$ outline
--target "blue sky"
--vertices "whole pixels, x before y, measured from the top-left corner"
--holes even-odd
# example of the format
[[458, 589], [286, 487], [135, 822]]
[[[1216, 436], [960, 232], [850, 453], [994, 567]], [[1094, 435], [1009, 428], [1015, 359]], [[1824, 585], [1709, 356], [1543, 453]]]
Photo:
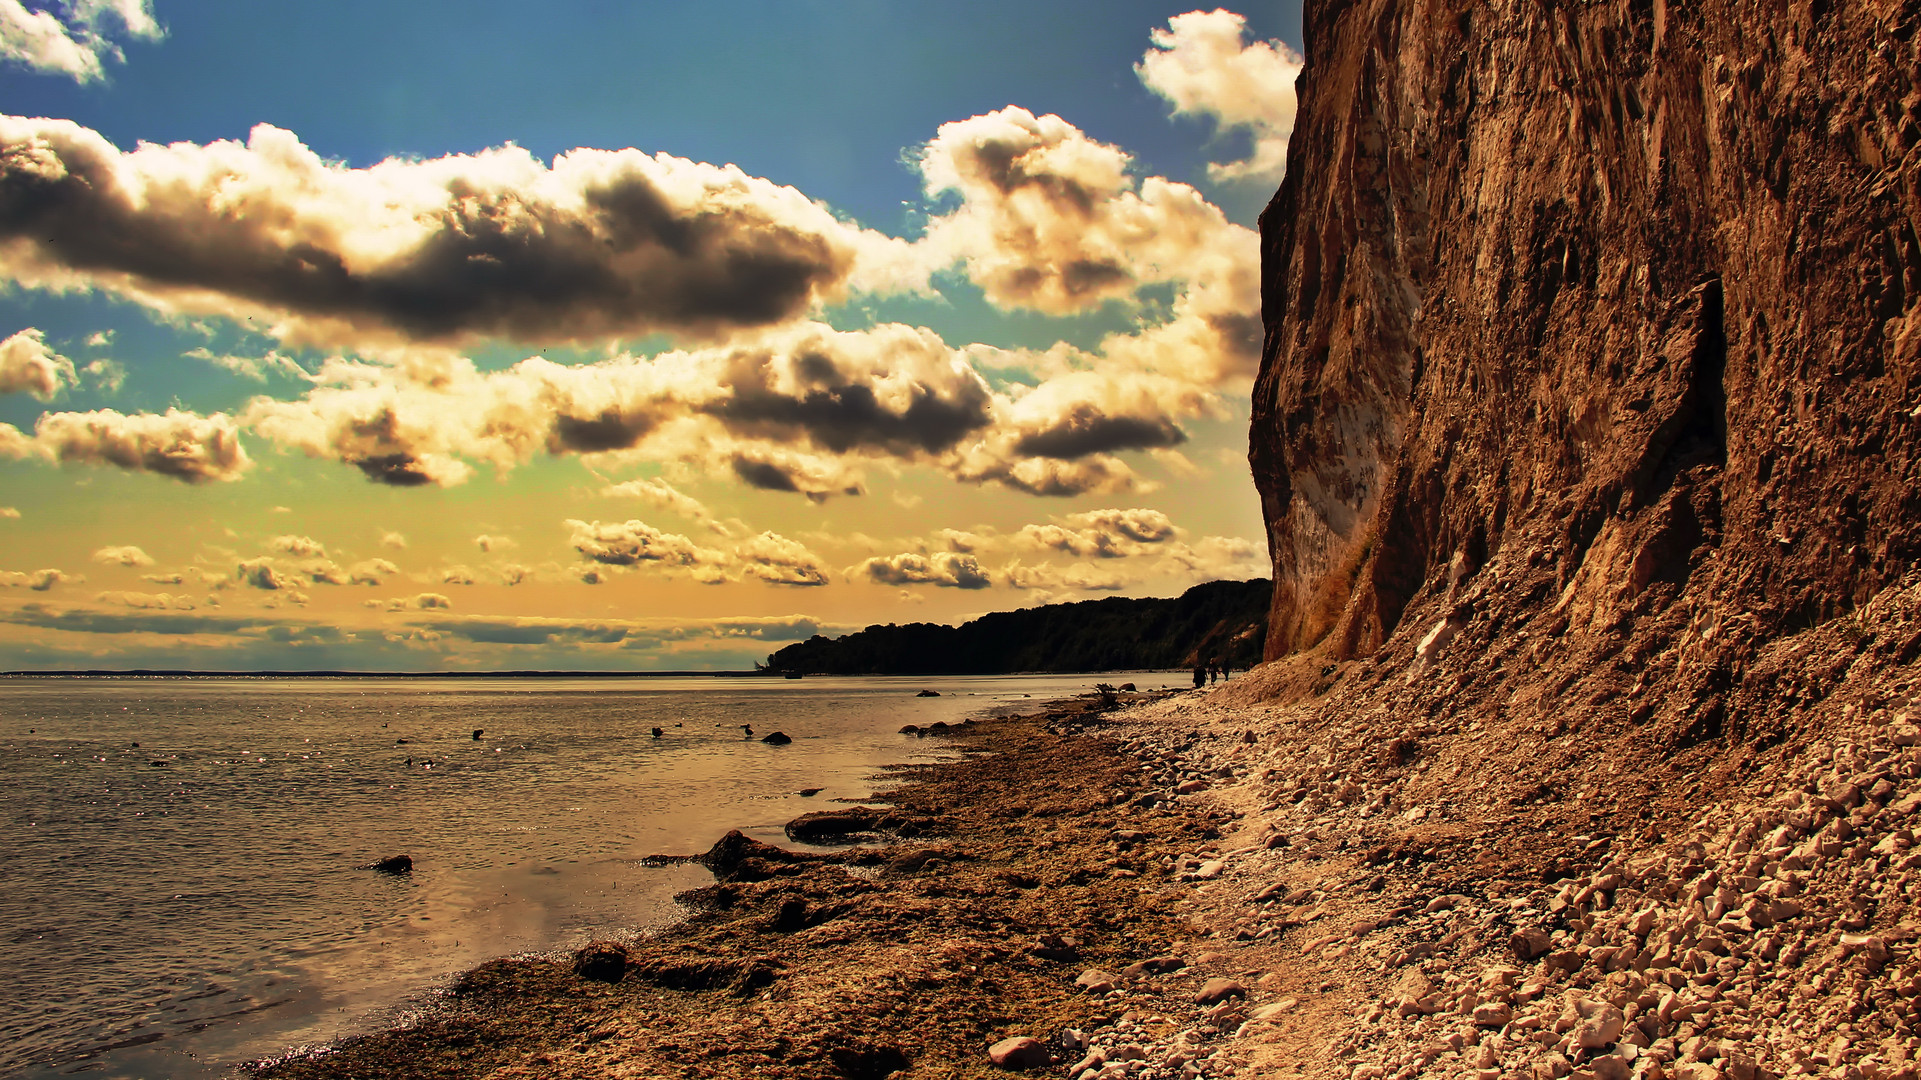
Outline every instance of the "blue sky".
[[1202, 579], [1263, 573], [1265, 547], [1244, 460], [1255, 215], [1279, 179], [1298, 63], [1298, 5], [1229, 12], [1151, 3], [904, 5], [870, 3], [277, 5], [111, 0], [65, 5], [0, 0], [0, 208], [0, 456], [0, 668], [183, 666], [210, 668], [734, 668], [806, 634], [1107, 595], [1171, 594]]

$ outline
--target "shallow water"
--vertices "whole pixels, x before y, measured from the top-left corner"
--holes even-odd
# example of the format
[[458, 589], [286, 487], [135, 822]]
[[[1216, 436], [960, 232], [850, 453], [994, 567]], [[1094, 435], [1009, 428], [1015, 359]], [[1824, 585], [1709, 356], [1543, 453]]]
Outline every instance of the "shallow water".
[[[701, 852], [730, 827], [781, 843], [780, 824], [801, 813], [869, 795], [881, 767], [947, 755], [940, 741], [897, 735], [899, 726], [955, 720], [1089, 689], [1095, 676], [772, 680], [696, 678], [397, 679], [9, 678], [0, 683], [0, 1076], [211, 1079], [231, 1063], [395, 1020], [415, 994], [491, 956], [571, 947], [592, 936], [645, 930], [679, 917], [671, 895], [711, 879], [698, 866], [641, 867], [647, 854]], [[390, 878], [358, 867], [399, 852], [415, 859], [413, 874]], [[744, 736], [740, 725], [795, 737], [779, 748]], [[1135, 679], [1155, 687], [1175, 677], [1152, 673]]]

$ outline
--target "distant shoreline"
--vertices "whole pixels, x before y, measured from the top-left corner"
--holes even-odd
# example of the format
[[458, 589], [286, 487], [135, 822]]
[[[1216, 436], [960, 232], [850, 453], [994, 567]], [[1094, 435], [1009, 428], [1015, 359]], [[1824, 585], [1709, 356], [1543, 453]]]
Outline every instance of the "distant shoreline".
[[[725, 670], [612, 671], [598, 670], [407, 671], [403, 672], [330, 670], [205, 671], [182, 669], [77, 670], [17, 671], [0, 672], [0, 679], [33, 678], [183, 678], [220, 679], [263, 678], [438, 678], [473, 679], [536, 678], [639, 678], [694, 677], [787, 680], [791, 677], [783, 671]], [[808, 674], [809, 679], [841, 677], [868, 678], [932, 678], [1011, 677], [1029, 675], [1102, 675], [1181, 672], [1185, 669], [1129, 669], [1109, 671], [1064, 672], [1044, 671], [1021, 671], [966, 673], [876, 673], [856, 675]]]
[[784, 676], [776, 672], [728, 670], [611, 671], [601, 670], [400, 671], [316, 670], [207, 671], [185, 669], [88, 669], [84, 670], [0, 671], [0, 678], [140, 677], [193, 678], [582, 678], [648, 678], [671, 677], [762, 678], [779, 679]]

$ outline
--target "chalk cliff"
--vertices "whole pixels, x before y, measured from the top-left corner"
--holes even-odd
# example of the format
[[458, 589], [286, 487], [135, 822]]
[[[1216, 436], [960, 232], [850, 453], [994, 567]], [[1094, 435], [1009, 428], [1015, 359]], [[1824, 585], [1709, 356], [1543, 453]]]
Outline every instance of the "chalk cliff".
[[1332, 661], [1391, 654], [1419, 662], [1478, 619], [1484, 635], [1533, 634], [1528, 667], [1565, 670], [1561, 691], [1622, 692], [1637, 678], [1649, 697], [1620, 709], [1683, 740], [1716, 735], [1758, 688], [1747, 669], [1765, 640], [1847, 613], [1908, 571], [1921, 541], [1921, 487], [1917, 487], [1921, 180], [1921, 6], [1911, 0], [1467, 3], [1462, 0], [1308, 2], [1306, 71], [1287, 180], [1262, 217], [1265, 343], [1250, 444], [1276, 569], [1268, 657], [1318, 649]]

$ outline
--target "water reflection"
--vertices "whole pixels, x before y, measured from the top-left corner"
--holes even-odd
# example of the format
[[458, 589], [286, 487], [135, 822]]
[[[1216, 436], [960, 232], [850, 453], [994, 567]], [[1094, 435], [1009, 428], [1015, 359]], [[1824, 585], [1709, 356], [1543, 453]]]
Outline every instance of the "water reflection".
[[[0, 682], [0, 850], [10, 871], [0, 878], [0, 926], [9, 977], [0, 987], [0, 1074], [214, 1078], [219, 1063], [339, 1036], [406, 1005], [406, 995], [494, 955], [568, 947], [596, 933], [640, 930], [675, 917], [670, 896], [705, 879], [697, 867], [637, 865], [649, 853], [701, 851], [731, 826], [775, 842], [782, 822], [837, 798], [863, 798], [882, 765], [940, 757], [941, 743], [896, 735], [903, 723], [926, 724], [1086, 689], [1092, 676], [984, 679], [729, 681], [706, 679], [401, 680], [11, 679]], [[395, 852], [412, 855], [416, 871], [396, 878], [357, 868]], [[740, 725], [794, 736], [778, 748], [744, 737]]]

